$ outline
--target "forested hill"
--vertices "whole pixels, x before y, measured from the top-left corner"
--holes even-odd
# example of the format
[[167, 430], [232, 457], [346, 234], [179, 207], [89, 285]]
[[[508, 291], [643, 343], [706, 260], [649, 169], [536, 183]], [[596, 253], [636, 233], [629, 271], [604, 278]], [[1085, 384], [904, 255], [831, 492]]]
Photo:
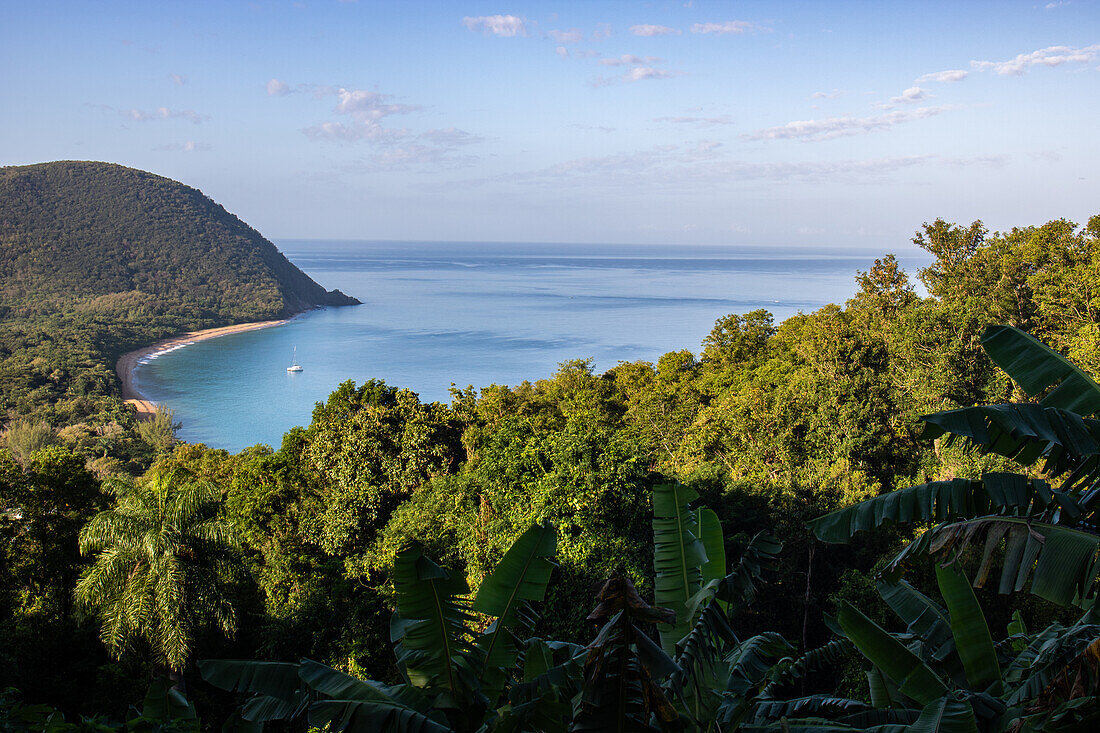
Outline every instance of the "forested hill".
[[62, 161], [0, 169], [0, 270], [3, 274], [3, 317], [63, 312], [119, 313], [125, 311], [171, 314], [187, 325], [200, 326], [284, 317], [321, 305], [351, 305], [359, 302], [337, 291], [327, 291], [287, 260], [270, 241], [199, 191], [167, 178], [111, 163]]
[[16, 167], [0, 167], [0, 412], [9, 426], [22, 419], [43, 419], [56, 426], [85, 422], [126, 425], [133, 417], [120, 400], [119, 384], [112, 367], [120, 353], [191, 330], [286, 317], [320, 305], [358, 305], [359, 301], [335, 290], [327, 291], [286, 259], [270, 241], [197, 190], [161, 176], [109, 163], [63, 161]]

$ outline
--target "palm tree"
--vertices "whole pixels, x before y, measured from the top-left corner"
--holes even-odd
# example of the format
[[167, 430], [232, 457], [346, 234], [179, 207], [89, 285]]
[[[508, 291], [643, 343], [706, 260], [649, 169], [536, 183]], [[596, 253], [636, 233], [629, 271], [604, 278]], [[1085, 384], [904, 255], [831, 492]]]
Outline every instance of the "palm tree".
[[238, 566], [237, 540], [231, 527], [216, 517], [216, 488], [181, 469], [153, 469], [141, 480], [109, 478], [103, 487], [117, 498], [114, 508], [98, 513], [79, 534], [80, 553], [97, 556], [75, 587], [76, 602], [96, 613], [102, 621], [101, 639], [116, 658], [139, 641], [147, 643], [156, 664], [162, 665], [173, 679], [182, 680], [182, 671], [190, 656], [196, 627], [212, 621], [228, 636], [235, 631], [236, 614], [226, 592], [225, 581]]

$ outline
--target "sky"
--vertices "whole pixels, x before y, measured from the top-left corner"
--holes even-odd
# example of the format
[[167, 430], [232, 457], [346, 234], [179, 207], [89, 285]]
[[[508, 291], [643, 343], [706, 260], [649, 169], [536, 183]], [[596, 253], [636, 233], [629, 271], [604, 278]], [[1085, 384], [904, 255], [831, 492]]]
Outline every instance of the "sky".
[[852, 247], [898, 251], [925, 220], [982, 221], [993, 231], [1064, 218], [1083, 224], [1100, 210], [1100, 3], [1081, 0], [1046, 2], [749, 2], [585, 0], [572, 2], [303, 0], [299, 1], [68, 2], [0, 0], [0, 166], [69, 159], [110, 161], [164, 175], [196, 187], [272, 239], [298, 238]]

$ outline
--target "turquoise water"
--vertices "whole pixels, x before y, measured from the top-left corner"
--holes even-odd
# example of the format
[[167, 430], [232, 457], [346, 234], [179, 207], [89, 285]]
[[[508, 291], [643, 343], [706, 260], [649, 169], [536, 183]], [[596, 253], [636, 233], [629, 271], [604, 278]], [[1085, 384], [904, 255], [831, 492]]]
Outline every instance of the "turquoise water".
[[[590, 357], [601, 371], [621, 361], [654, 360], [667, 351], [686, 349], [696, 352], [718, 318], [763, 307], [771, 310], [778, 322], [800, 311], [809, 312], [829, 302], [843, 302], [855, 292], [855, 273], [870, 268], [876, 253], [672, 246], [351, 242], [291, 240], [277, 243], [292, 261], [327, 288], [338, 288], [364, 302], [363, 306], [323, 309], [304, 314], [282, 326], [204, 341], [166, 354], [138, 368], [135, 386], [149, 399], [169, 405], [182, 423], [181, 439], [235, 451], [261, 442], [277, 447], [286, 429], [310, 423], [312, 408], [345, 380], [382, 379], [392, 385], [411, 388], [425, 400], [449, 401], [449, 386], [510, 384], [551, 376], [561, 361]], [[901, 261], [911, 273], [926, 261], [916, 254]], [[287, 374], [295, 347], [303, 372]]]

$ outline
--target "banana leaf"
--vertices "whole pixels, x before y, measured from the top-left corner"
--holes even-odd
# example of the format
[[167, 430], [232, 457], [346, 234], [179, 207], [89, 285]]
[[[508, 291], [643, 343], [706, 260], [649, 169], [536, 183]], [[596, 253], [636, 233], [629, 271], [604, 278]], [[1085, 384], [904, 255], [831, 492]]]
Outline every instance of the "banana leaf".
[[754, 721], [759, 724], [769, 720], [777, 720], [781, 718], [790, 718], [821, 717], [836, 718], [844, 714], [861, 712], [873, 709], [866, 702], [827, 695], [813, 695], [782, 701], [761, 701], [755, 706]]
[[520, 654], [513, 631], [517, 626], [525, 632], [531, 632], [534, 619], [528, 607], [530, 602], [543, 600], [555, 565], [551, 559], [556, 551], [556, 531], [550, 523], [532, 526], [515, 541], [493, 571], [482, 583], [472, 605], [473, 610], [496, 617], [496, 620], [478, 640], [478, 644], [484, 652], [486, 669], [500, 669], [511, 668]]
[[1001, 674], [996, 652], [985, 617], [969, 582], [954, 566], [947, 567], [936, 564], [937, 583], [946, 602], [950, 618], [950, 629], [971, 690], [999, 695], [1002, 689]]
[[453, 728], [414, 710], [380, 701], [338, 700], [319, 700], [310, 707], [308, 720], [311, 727], [332, 731], [349, 731], [365, 733], [384, 731], [391, 733], [453, 733]]
[[895, 556], [882, 572], [884, 578], [897, 578], [908, 562], [916, 557], [929, 556], [951, 559], [963, 553], [970, 544], [985, 543], [988, 552], [999, 551], [1002, 538], [1014, 531], [1025, 530], [1027, 546], [1024, 551], [1016, 552], [1010, 542], [1006, 544], [1002, 577], [1016, 576], [1014, 590], [1022, 590], [1032, 575], [1031, 593], [1063, 606], [1074, 604], [1084, 608], [1094, 606], [1097, 595], [1097, 576], [1100, 571], [1100, 536], [1080, 529], [1043, 523], [1023, 518], [994, 516], [940, 525], [924, 532]]
[[465, 579], [459, 575], [453, 576], [425, 556], [419, 543], [410, 543], [398, 553], [394, 568], [394, 581], [396, 593], [396, 610], [391, 618], [390, 631], [399, 667], [412, 685], [431, 691], [438, 696], [434, 702], [435, 707], [460, 709], [484, 702], [477, 691], [474, 650], [469, 636], [468, 625], [472, 619], [462, 598], [469, 591]]
[[1012, 459], [1023, 465], [1031, 465], [1045, 458], [1044, 472], [1053, 477], [1081, 469], [1072, 479], [1075, 484], [1088, 484], [1095, 480], [1100, 462], [1096, 459], [1100, 451], [1100, 421], [1086, 418], [1064, 409], [1028, 403], [968, 407], [920, 417], [925, 424], [920, 439], [932, 440], [945, 436], [944, 443], [950, 445], [960, 440], [984, 453], [995, 453]]
[[982, 480], [955, 479], [931, 482], [889, 492], [811, 520], [807, 524], [820, 540], [831, 543], [846, 543], [857, 533], [874, 529], [886, 523], [907, 524], [949, 522], [995, 514], [1010, 516], [1038, 516], [1057, 500], [1046, 482], [1009, 473], [990, 473], [984, 474]]
[[680, 692], [692, 679], [705, 680], [713, 675], [712, 668], [725, 651], [739, 642], [730, 622], [733, 613], [750, 604], [755, 597], [758, 584], [766, 570], [773, 566], [782, 547], [781, 542], [761, 531], [748, 543], [732, 570], [720, 581], [709, 581], [689, 602], [690, 614], [695, 620], [691, 629], [676, 645], [677, 652], [675, 659], [683, 672], [673, 676], [673, 686]]
[[197, 664], [204, 680], [218, 688], [230, 691], [255, 693], [255, 696], [246, 701], [240, 712], [242, 719], [252, 722], [263, 722], [277, 720], [291, 720], [304, 713], [313, 699], [306, 689], [299, 675], [300, 664], [249, 660], [200, 660]]
[[702, 586], [702, 567], [708, 560], [703, 542], [699, 538], [699, 529], [695, 513], [687, 506], [699, 496], [694, 490], [679, 483], [655, 485], [653, 495], [654, 565], [656, 574], [655, 583], [655, 604], [675, 611], [676, 619], [672, 627], [660, 629], [661, 644], [667, 654], [675, 655], [676, 643], [690, 631], [695, 621], [689, 603]]
[[726, 557], [723, 532], [719, 518], [716, 512], [706, 507], [699, 507], [696, 511], [696, 519], [699, 539], [703, 544], [706, 557], [706, 562], [701, 566], [702, 583], [723, 578], [727, 574]]
[[759, 698], [764, 700], [777, 698], [783, 689], [791, 686], [796, 682], [817, 671], [827, 668], [837, 668], [855, 649], [848, 639], [840, 638], [832, 640], [793, 659], [784, 660], [775, 666], [769, 674], [769, 682], [761, 692]]
[[1005, 678], [1012, 691], [1007, 700], [1009, 705], [1028, 704], [1039, 698], [1056, 679], [1065, 677], [1078, 660], [1091, 660], [1095, 679], [1095, 672], [1100, 671], [1100, 626], [1089, 624], [1079, 624], [1069, 627], [1054, 624], [1041, 631], [1026, 649], [1014, 658], [1006, 670]]
[[925, 705], [919, 717], [908, 729], [908, 733], [978, 733], [978, 727], [973, 708], [969, 702], [951, 695], [946, 695]]
[[[151, 682], [147, 690], [139, 720], [145, 724], [151, 724], [151, 729], [159, 728], [163, 724], [181, 730], [198, 730], [199, 724], [194, 704], [189, 701], [181, 691], [177, 689], [164, 677], [158, 677]], [[137, 721], [130, 721], [127, 727], [138, 728], [133, 724]]]
[[848, 602], [842, 601], [837, 618], [847, 636], [863, 654], [891, 680], [897, 684], [901, 692], [923, 705], [927, 705], [947, 694], [947, 688], [931, 668], [893, 636], [884, 630]]
[[441, 733], [450, 729], [444, 716], [439, 711], [432, 711], [428, 699], [413, 686], [403, 684], [390, 686], [371, 680], [361, 680], [322, 664], [305, 659], [301, 662], [299, 676], [312, 689], [324, 696], [310, 706], [308, 717], [310, 724], [315, 727], [331, 726], [332, 730], [370, 731], [377, 730], [408, 731], [412, 733]]
[[947, 659], [955, 649], [955, 643], [947, 613], [935, 602], [903, 580], [888, 582], [881, 580], [876, 584], [879, 594], [895, 614], [899, 616], [907, 625], [907, 632], [918, 638], [929, 648], [932, 658], [941, 661]]
[[778, 662], [794, 651], [792, 645], [779, 634], [774, 632], [764, 632], [742, 642], [732, 649], [724, 658], [725, 668], [726, 689], [720, 692], [722, 699], [715, 714], [715, 719], [721, 726], [721, 730], [734, 730], [747, 716], [756, 699], [756, 692], [762, 689], [765, 681]]
[[981, 337], [982, 347], [994, 362], [1004, 370], [1031, 397], [1053, 387], [1039, 402], [1045, 407], [1058, 407], [1086, 417], [1100, 410], [1100, 387], [1085, 373], [1062, 356], [1025, 332], [1010, 326], [997, 325], [986, 328]]

